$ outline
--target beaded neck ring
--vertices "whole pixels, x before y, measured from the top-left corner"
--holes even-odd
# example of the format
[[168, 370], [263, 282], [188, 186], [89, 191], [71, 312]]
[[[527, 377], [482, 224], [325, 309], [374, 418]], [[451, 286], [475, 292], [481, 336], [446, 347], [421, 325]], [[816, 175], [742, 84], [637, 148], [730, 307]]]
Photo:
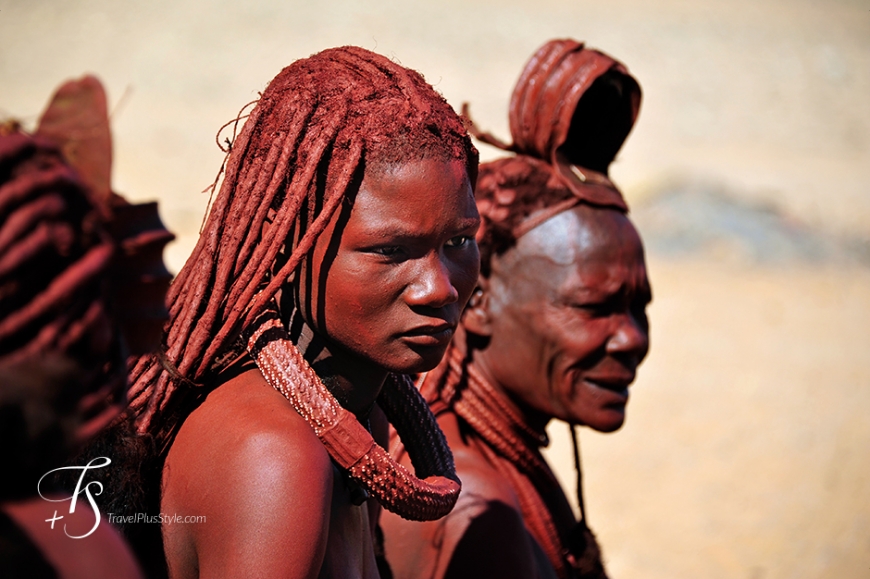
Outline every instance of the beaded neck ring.
[[437, 519], [449, 513], [457, 500], [460, 488], [451, 453], [444, 437], [425, 401], [406, 376], [390, 375], [378, 398], [378, 403], [405, 443], [416, 472], [416, 476], [400, 465], [378, 444], [352, 413], [343, 408], [329, 391], [291, 340], [275, 308], [267, 308], [249, 327], [246, 333], [247, 349], [268, 383], [283, 395], [312, 428], [326, 448], [333, 460], [385, 508], [406, 519], [420, 521]]

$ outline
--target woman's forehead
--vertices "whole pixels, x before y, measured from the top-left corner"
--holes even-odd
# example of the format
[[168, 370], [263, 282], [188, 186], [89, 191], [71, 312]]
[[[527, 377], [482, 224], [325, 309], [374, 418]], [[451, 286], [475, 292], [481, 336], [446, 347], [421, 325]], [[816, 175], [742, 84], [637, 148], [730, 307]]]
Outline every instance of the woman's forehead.
[[589, 219], [584, 219], [579, 213], [577, 207], [559, 213], [539, 225], [518, 239], [515, 251], [522, 256], [540, 256], [561, 265], [568, 265], [574, 263], [596, 240], [595, 229]]
[[510, 275], [516, 275], [520, 270], [528, 268], [539, 269], [575, 269], [579, 265], [602, 261], [606, 262], [633, 260], [642, 254], [642, 246], [635, 228], [624, 214], [613, 209], [597, 208], [586, 205], [580, 205], [553, 216], [518, 239], [516, 245], [501, 256], [500, 261], [511, 270]]
[[458, 160], [443, 160], [425, 159], [393, 167], [389, 170], [366, 175], [355, 198], [351, 218], [358, 219], [362, 216], [366, 220], [386, 224], [403, 218], [438, 217], [477, 218], [477, 213], [464, 163]]
[[558, 263], [565, 264], [573, 263], [595, 251], [619, 246], [635, 241], [637, 236], [633, 226], [624, 214], [614, 209], [593, 207], [585, 204], [579, 204], [554, 216], [540, 224], [518, 240], [516, 248], [522, 253], [543, 255]]

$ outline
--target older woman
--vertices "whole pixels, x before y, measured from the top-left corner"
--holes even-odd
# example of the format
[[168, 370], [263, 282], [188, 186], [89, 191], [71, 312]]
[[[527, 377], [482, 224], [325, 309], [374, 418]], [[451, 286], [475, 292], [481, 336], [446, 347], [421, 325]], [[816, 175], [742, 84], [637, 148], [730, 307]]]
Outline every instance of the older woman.
[[416, 525], [385, 514], [383, 520], [386, 554], [397, 577], [471, 578], [476, 577], [605, 577], [599, 549], [582, 516], [578, 523], [563, 492], [538, 448], [547, 444], [546, 425], [554, 418], [608, 433], [623, 425], [629, 385], [648, 350], [648, 327], [645, 309], [651, 297], [641, 240], [626, 214], [626, 203], [605, 172], [632, 126], [639, 108], [640, 88], [622, 65], [569, 39], [546, 43], [528, 63], [512, 96], [510, 121], [515, 144], [507, 146], [489, 135], [477, 135], [483, 140], [520, 154], [481, 165], [476, 196], [483, 223], [478, 236], [481, 252], [481, 274], [456, 338], [441, 365], [423, 378], [421, 387], [452, 447], [464, 491], [455, 509], [442, 521]]

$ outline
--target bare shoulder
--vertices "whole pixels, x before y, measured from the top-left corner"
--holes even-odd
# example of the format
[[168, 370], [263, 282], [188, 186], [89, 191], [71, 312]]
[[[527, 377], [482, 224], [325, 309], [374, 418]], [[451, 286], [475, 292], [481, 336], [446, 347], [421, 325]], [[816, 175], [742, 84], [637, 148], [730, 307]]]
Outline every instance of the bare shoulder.
[[540, 576], [534, 541], [525, 526], [517, 494], [507, 479], [495, 468], [472, 440], [463, 435], [459, 420], [455, 415], [448, 414], [441, 420], [454, 453], [458, 474], [463, 484], [463, 490], [456, 507], [448, 517], [455, 519], [448, 529], [452, 529], [453, 548], [439, 576], [448, 579], [461, 579], [488, 576], [507, 578], [527, 578]]
[[236, 377], [214, 390], [202, 405], [187, 418], [171, 448], [164, 469], [161, 508], [165, 515], [205, 517], [202, 523], [163, 526], [164, 541], [170, 567], [184, 577], [182, 570], [198, 568], [200, 573], [212, 576], [278, 576], [282, 569], [300, 577], [315, 575], [321, 564], [327, 535], [333, 484], [333, 469], [327, 452], [310, 427], [281, 395], [270, 387], [256, 369]]
[[444, 432], [454, 456], [457, 472], [463, 484], [458, 506], [472, 509], [474, 504], [501, 503], [519, 511], [519, 499], [510, 484], [471, 441], [462, 432], [459, 420], [454, 413], [445, 413], [438, 420]]
[[[240, 375], [215, 389], [201, 406], [190, 415], [180, 430], [170, 450], [163, 485], [172, 484], [175, 476], [187, 479], [194, 476], [199, 484], [214, 484], [218, 487], [243, 487], [281, 484], [290, 485], [303, 474], [308, 482], [313, 478], [331, 478], [332, 471], [328, 454], [308, 424], [303, 420], [282, 395], [271, 388], [257, 371], [253, 370]], [[296, 487], [293, 494], [305, 491]]]

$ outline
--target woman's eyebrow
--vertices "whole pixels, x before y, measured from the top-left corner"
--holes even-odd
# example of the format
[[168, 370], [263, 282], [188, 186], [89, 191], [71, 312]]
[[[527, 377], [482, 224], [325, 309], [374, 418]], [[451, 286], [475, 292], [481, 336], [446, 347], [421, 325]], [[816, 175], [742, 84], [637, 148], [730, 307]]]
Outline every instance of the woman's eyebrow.
[[462, 231], [466, 229], [475, 228], [475, 229], [480, 226], [481, 220], [479, 217], [465, 217], [457, 220], [457, 225], [455, 229], [457, 231]]
[[[415, 239], [428, 236], [429, 232], [418, 229], [405, 226], [400, 223], [388, 223], [380, 222], [365, 230], [366, 235], [374, 237], [378, 237], [402, 239]], [[458, 219], [448, 230], [457, 233], [457, 234], [473, 228], [476, 229], [479, 225], [479, 218], [471, 217]]]
[[618, 284], [598, 283], [588, 283], [581, 279], [574, 282], [571, 288], [564, 292], [564, 296], [569, 299], [579, 300], [584, 299], [592, 299], [602, 301], [622, 298], [630, 293], [629, 284], [624, 282]]

